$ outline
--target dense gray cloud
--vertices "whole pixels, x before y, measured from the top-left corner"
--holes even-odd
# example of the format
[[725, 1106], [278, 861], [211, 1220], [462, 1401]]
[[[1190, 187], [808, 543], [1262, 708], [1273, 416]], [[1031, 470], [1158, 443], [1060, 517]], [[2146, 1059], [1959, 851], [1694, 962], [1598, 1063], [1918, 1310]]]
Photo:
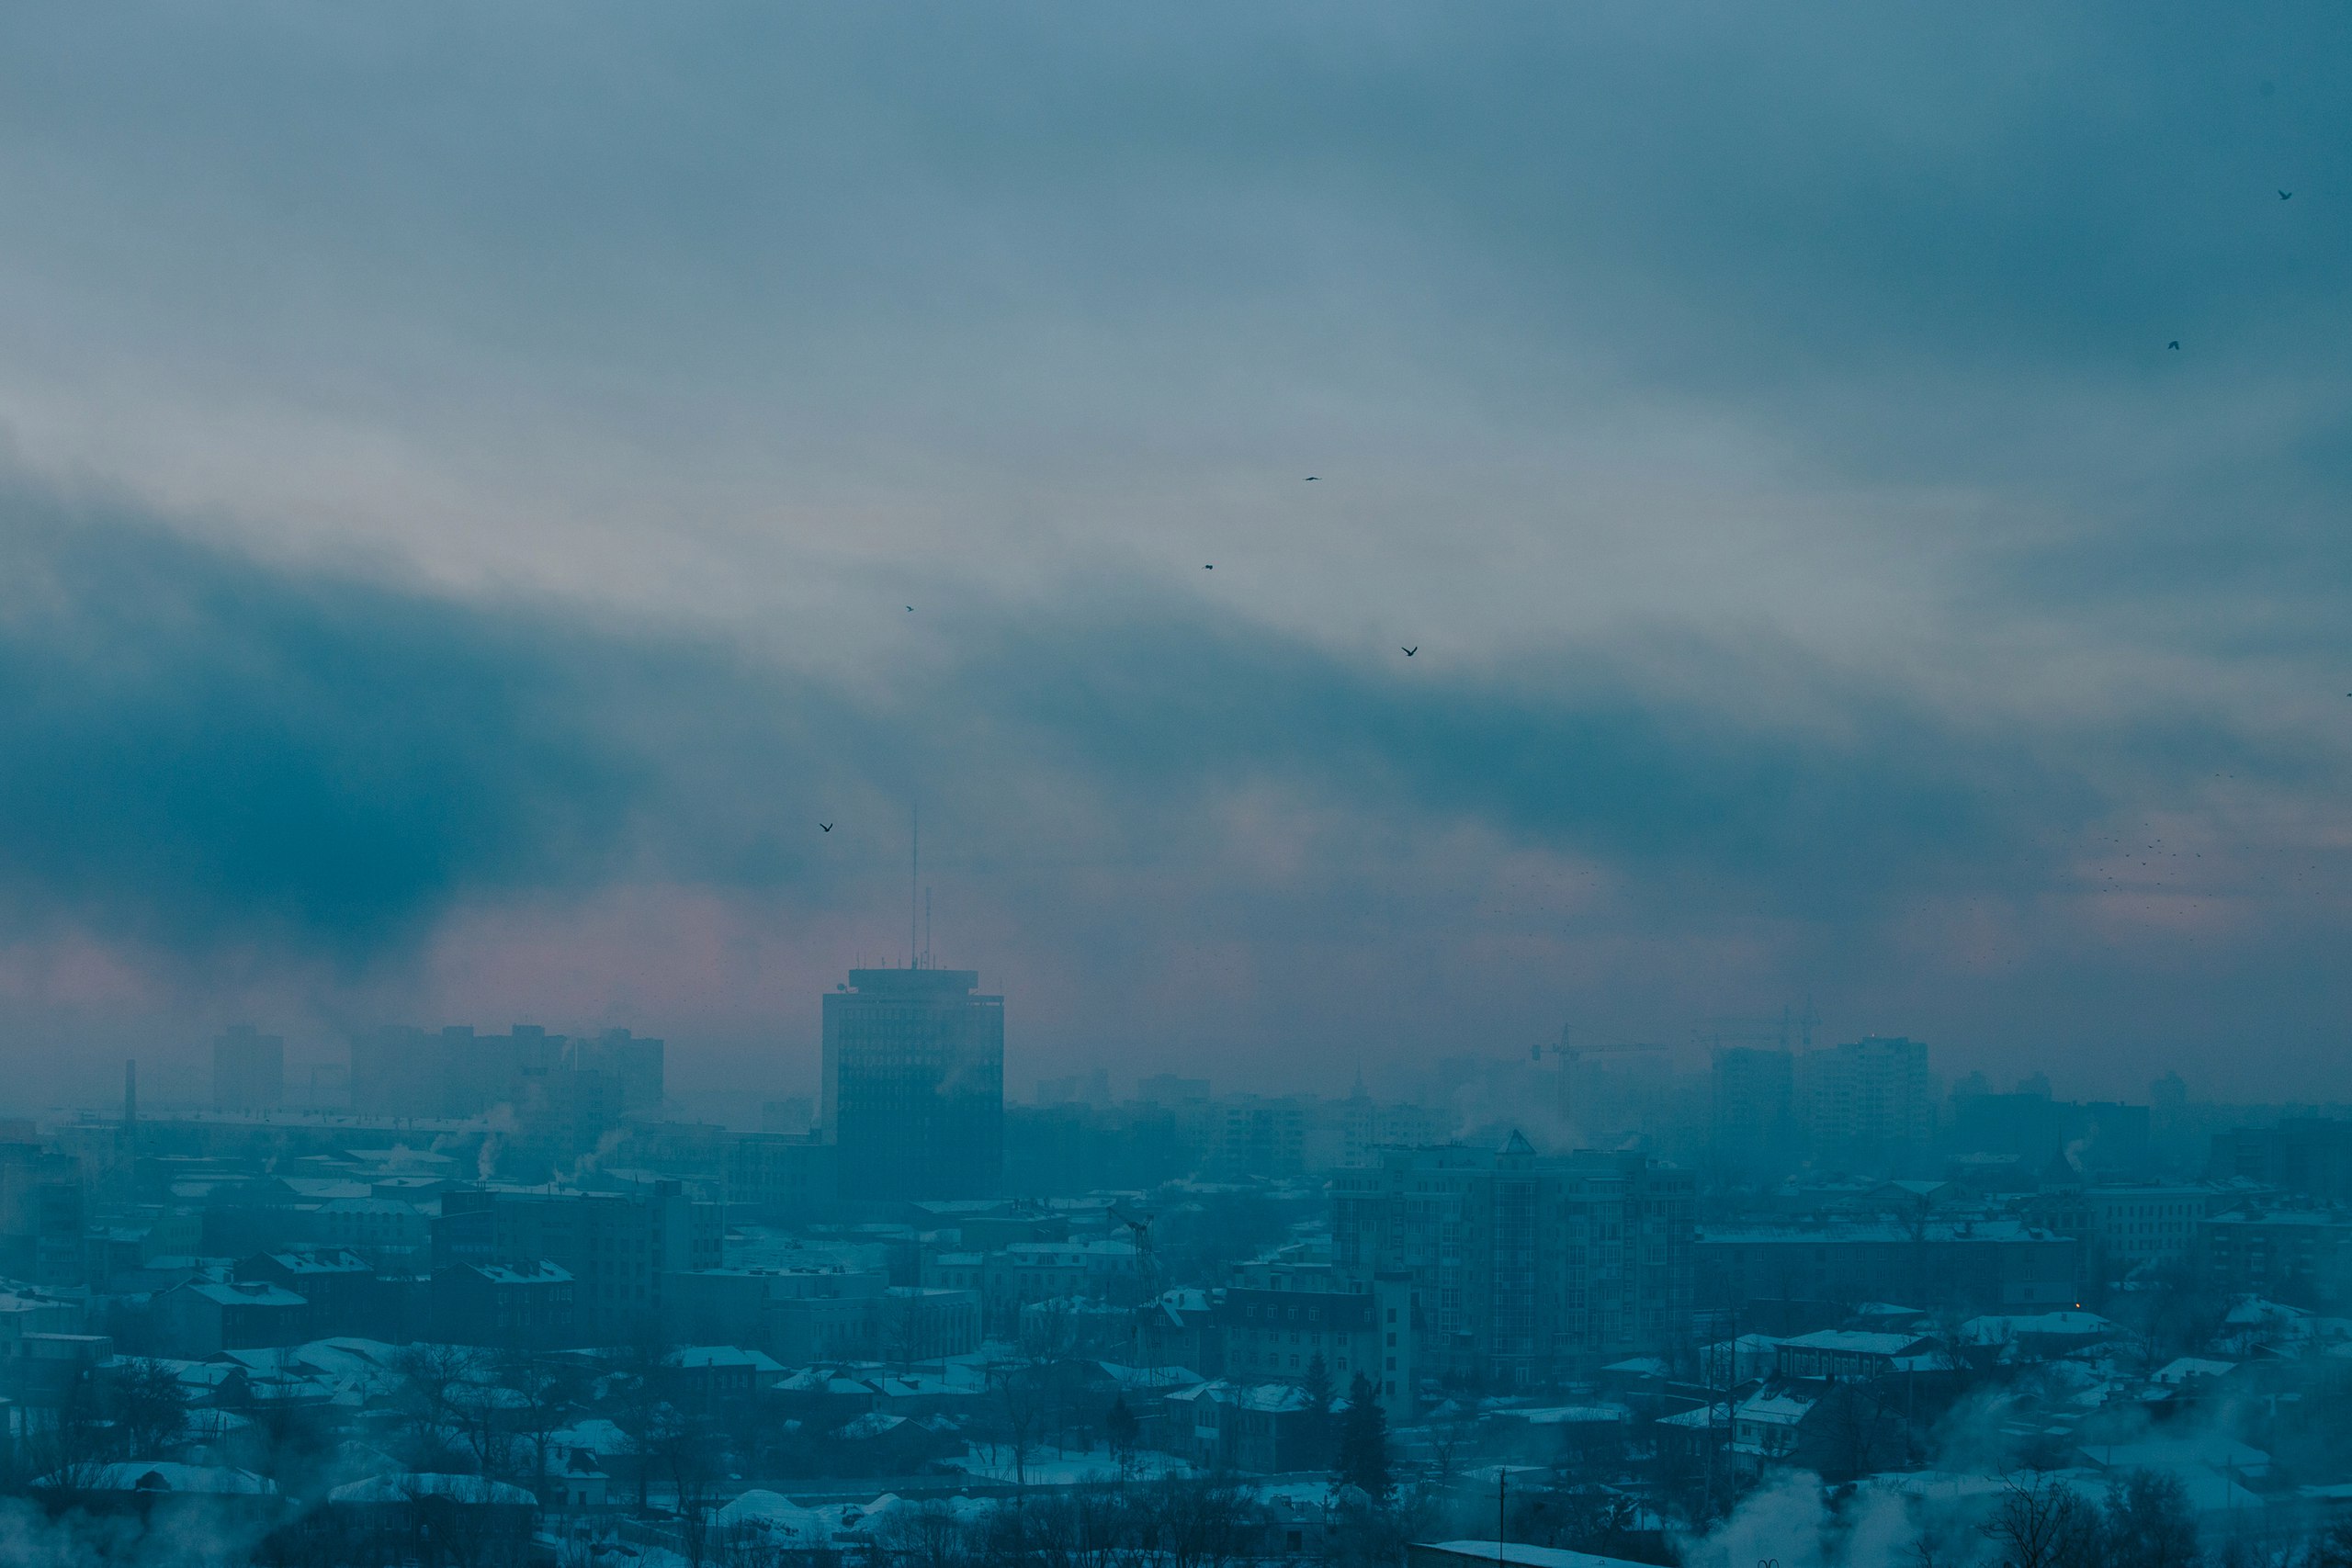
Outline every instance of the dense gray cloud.
[[[113, 941], [169, 972], [198, 973], [229, 953], [397, 1005], [445, 922], [482, 908], [548, 908], [627, 885], [713, 888], [751, 923], [783, 908], [900, 952], [887, 914], [906, 803], [927, 799], [964, 945], [1043, 990], [1055, 972], [1092, 997], [1023, 998], [1069, 1049], [1087, 1037], [1177, 1053], [1198, 1028], [1235, 1040], [1272, 1031], [1314, 1057], [1340, 1040], [1408, 1056], [1452, 1002], [1442, 973], [1543, 954], [1547, 967], [1458, 1026], [1524, 1034], [1547, 1006], [1639, 1014], [1670, 970], [1729, 963], [1730, 997], [1804, 977], [1858, 988], [1874, 966], [1908, 964], [1893, 992], [1969, 982], [1969, 953], [1900, 950], [1891, 932], [1937, 905], [1995, 905], [1994, 947], [2050, 942], [2019, 911], [2106, 897], [2086, 851], [2122, 863], [2132, 890], [2210, 900], [2231, 889], [2161, 853], [2088, 851], [2146, 779], [2239, 771], [2291, 783], [2310, 763], [2290, 747], [2209, 721], [2060, 735], [1968, 727], [1892, 691], [1749, 648], [1696, 649], [1716, 696], [1659, 692], [1602, 651], [1568, 649], [1507, 678], [1401, 659], [1364, 662], [1178, 602], [1116, 598], [1049, 623], [976, 601], [949, 615], [954, 660], [909, 660], [843, 684], [741, 658], [718, 642], [596, 626], [546, 602], [469, 603], [383, 582], [266, 567], [120, 513], [73, 510], [19, 492], [6, 536], [10, 593], [0, 624], [0, 740], [16, 759], [0, 806], [0, 888], [21, 941], [73, 931]], [[2045, 1008], [2071, 1023], [2177, 957], [2144, 940], [2120, 976], [2086, 975]], [[657, 988], [662, 954], [608, 950], [594, 959], [606, 987]], [[1837, 716], [1826, 728], [1740, 712], [1758, 666], [1786, 704]], [[1530, 891], [1497, 901], [1498, 863], [1532, 853]], [[1172, 987], [1179, 1005], [1147, 1026], [1126, 1013], [1136, 997]], [[2009, 987], [2046, 985], [2054, 953], [2002, 975]], [[717, 998], [694, 1021], [720, 1030], [743, 1019]], [[1611, 957], [1570, 985], [1579, 947]]]
[[[1013, 979], [1058, 1060], [1140, 1035], [1165, 1059], [1208, 1041], [1295, 1043], [1301, 1069], [1520, 1037], [1569, 1010], [1646, 1031], [1820, 991], [1834, 1020], [1929, 1034], [1996, 1060], [2064, 1050], [2093, 1078], [2170, 1056], [2311, 1066], [2340, 1043], [2346, 730], [2352, 187], [2341, 10], [1656, 6], [584, 9], [17, 13], [0, 29], [0, 439], [13, 468], [0, 713], [11, 751], [0, 863], [18, 942], [82, 931], [154, 966], [284, 964], [357, 1006], [469, 1005], [447, 949], [522, 976], [531, 947], [612, 941], [584, 910], [646, 887], [718, 899], [733, 931], [789, 931], [808, 978], [892, 937], [899, 818], [922, 798], [964, 943]], [[775, 1012], [776, 979], [714, 978], [673, 1032]], [[654, 954], [617, 954], [590, 987], [656, 995]]]
[[410, 947], [457, 904], [490, 894], [574, 890], [636, 874], [761, 887], [822, 883], [805, 852], [779, 846], [778, 780], [793, 800], [881, 801], [943, 793], [967, 815], [1045, 780], [1110, 812], [1112, 835], [1164, 833], [1213, 791], [1272, 782], [1357, 812], [1476, 820], [1560, 849], [1703, 880], [1772, 882], [1785, 906], [1828, 897], [1873, 906], [1892, 889], [2015, 863], [2040, 834], [2076, 829], [2100, 802], [2085, 780], [2057, 774], [2009, 737], [1957, 735], [1884, 694], [1837, 693], [1848, 733], [1808, 736], [1641, 690], [1596, 655], [1505, 682], [1401, 662], [1353, 663], [1239, 619], [1143, 599], [1045, 624], [976, 604], [953, 615], [965, 655], [943, 667], [899, 669], [869, 702], [699, 641], [598, 627], [547, 604], [470, 604], [377, 581], [269, 568], [119, 512], [76, 511], [21, 491], [6, 502], [6, 604], [0, 617], [0, 742], [16, 761], [0, 797], [0, 871], [17, 910], [194, 951], [256, 939], [357, 957]]

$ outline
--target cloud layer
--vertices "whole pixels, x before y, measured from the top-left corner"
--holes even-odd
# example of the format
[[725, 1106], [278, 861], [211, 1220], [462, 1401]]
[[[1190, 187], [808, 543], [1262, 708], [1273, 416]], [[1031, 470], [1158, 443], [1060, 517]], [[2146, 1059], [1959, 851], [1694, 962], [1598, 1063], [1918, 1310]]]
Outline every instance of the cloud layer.
[[741, 1050], [805, 1043], [808, 993], [855, 957], [904, 950], [903, 815], [923, 802], [944, 939], [1004, 981], [1041, 1072], [1101, 1055], [1303, 1083], [1549, 1034], [1565, 1014], [1645, 1034], [1817, 995], [1835, 1027], [1912, 1032], [1971, 1059], [2127, 1089], [2154, 1063], [2267, 1091], [2339, 1092], [2345, 882], [2352, 204], [2338, 11], [1900, 14], [1835, 5], [1768, 22], [1723, 7], [1205, 7], [1157, 16], [1070, 7], [835, 13], [716, 6], [680, 15], [573, 8], [312, 15], [28, 12], [0, 36], [0, 502], [1, 986], [62, 1034], [94, 1010], [193, 1038], [223, 1014], [611, 1017]]

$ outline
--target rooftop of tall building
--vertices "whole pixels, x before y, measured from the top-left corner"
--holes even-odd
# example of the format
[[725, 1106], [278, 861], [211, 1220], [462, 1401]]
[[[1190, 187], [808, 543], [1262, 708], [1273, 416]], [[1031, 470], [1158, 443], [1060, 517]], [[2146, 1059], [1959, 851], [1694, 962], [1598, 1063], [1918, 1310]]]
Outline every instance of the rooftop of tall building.
[[849, 971], [849, 987], [857, 993], [906, 994], [928, 995], [971, 992], [978, 988], [979, 977], [978, 971], [924, 968], [861, 968]]

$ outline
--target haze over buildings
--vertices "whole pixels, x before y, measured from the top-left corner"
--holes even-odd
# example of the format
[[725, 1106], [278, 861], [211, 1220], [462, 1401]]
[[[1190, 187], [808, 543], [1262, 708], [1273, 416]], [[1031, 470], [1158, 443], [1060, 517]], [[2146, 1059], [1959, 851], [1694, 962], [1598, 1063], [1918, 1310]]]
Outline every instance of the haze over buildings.
[[1327, 6], [776, 7], [16, 8], [0, 30], [0, 1558], [315, 1568], [1118, 1568], [2058, 1565], [2025, 1537], [2064, 1535], [2086, 1563], [2339, 1568], [2352, 1558], [2352, 15], [2343, 9]]

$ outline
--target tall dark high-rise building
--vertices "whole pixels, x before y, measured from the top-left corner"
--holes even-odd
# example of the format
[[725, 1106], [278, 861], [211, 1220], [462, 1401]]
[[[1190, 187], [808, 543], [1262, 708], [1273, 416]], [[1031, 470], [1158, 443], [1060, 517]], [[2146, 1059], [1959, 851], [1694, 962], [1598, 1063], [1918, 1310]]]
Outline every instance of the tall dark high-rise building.
[[1001, 1186], [1003, 1126], [1003, 1028], [1001, 997], [976, 995], [979, 976], [974, 970], [853, 969], [849, 987], [826, 995], [822, 1010], [822, 1135], [837, 1146], [839, 1193], [846, 1201], [990, 1197]]

